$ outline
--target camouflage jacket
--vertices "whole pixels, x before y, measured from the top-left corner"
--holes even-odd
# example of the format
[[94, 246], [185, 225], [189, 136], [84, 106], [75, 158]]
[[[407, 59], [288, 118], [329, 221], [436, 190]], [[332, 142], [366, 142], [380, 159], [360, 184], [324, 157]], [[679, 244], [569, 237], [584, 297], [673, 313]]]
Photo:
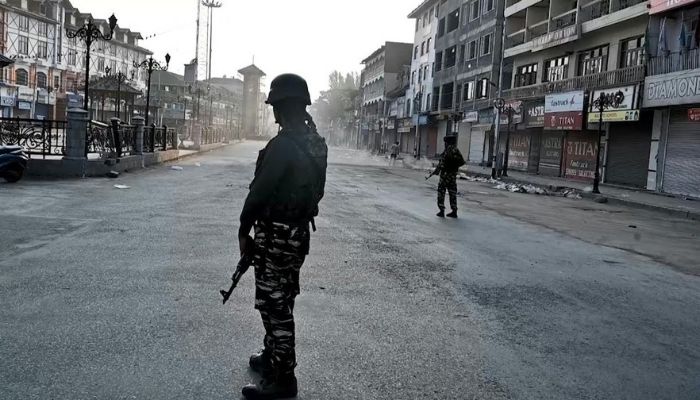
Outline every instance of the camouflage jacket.
[[439, 169], [438, 173], [456, 173], [461, 166], [465, 165], [464, 159], [460, 151], [453, 145], [449, 145], [442, 154], [440, 160]]

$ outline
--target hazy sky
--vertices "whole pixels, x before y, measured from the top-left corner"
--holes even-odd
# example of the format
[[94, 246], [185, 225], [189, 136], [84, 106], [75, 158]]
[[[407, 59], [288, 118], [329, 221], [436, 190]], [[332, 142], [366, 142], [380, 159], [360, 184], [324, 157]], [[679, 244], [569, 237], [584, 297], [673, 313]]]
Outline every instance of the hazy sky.
[[[348, 1], [326, 0], [219, 0], [224, 6], [214, 11], [213, 76], [233, 76], [239, 68], [250, 65], [254, 54], [256, 64], [267, 73], [268, 84], [278, 73], [289, 72], [300, 74], [308, 80], [314, 97], [327, 87], [327, 76], [334, 68], [345, 72], [360, 70], [360, 62], [386, 41], [412, 42], [414, 22], [406, 17], [422, 0], [356, 0]], [[183, 74], [183, 65], [195, 56], [195, 30], [197, 0], [72, 0], [72, 4], [83, 12], [91, 12], [95, 18], [108, 18], [113, 12], [118, 17], [120, 26], [141, 32], [144, 37], [157, 35], [141, 42], [143, 46], [155, 52], [156, 59], [163, 60], [166, 52], [172, 55], [171, 70]]]

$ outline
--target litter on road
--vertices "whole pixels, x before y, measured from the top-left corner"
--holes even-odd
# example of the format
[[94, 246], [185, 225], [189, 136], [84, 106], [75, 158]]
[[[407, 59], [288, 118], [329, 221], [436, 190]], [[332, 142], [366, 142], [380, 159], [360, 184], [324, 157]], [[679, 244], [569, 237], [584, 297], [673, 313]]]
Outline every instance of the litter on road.
[[201, 167], [201, 163], [200, 162], [196, 162], [194, 165], [197, 167]]
[[182, 171], [183, 169], [183, 167], [177, 166], [171, 166], [171, 168], [169, 169], [177, 171]]
[[115, 188], [120, 189], [130, 189], [130, 186], [117, 184], [118, 185], [114, 185]]

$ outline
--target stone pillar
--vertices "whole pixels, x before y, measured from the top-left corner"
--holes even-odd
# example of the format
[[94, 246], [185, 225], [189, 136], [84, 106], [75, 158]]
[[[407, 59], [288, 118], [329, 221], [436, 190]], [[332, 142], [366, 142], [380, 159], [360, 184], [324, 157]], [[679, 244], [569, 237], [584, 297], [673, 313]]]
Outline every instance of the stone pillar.
[[138, 116], [132, 118], [132, 122], [135, 128], [135, 136], [134, 155], [142, 155], [144, 146], [144, 134], [145, 118]]
[[87, 156], [86, 152], [88, 123], [88, 112], [82, 109], [74, 108], [68, 110], [68, 119], [66, 135], [66, 151], [64, 159], [75, 160], [84, 160]]

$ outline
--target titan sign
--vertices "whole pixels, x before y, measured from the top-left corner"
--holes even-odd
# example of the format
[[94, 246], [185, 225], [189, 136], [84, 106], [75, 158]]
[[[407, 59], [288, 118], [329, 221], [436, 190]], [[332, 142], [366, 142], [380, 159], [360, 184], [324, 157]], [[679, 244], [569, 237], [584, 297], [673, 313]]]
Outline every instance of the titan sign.
[[645, 88], [644, 107], [660, 107], [679, 104], [687, 104], [700, 103], [700, 70], [693, 70], [669, 74], [647, 77], [645, 81]]
[[575, 91], [573, 92], [562, 93], [545, 96], [545, 129], [556, 130], [581, 130], [583, 126], [583, 115], [585, 95], [583, 91]]

